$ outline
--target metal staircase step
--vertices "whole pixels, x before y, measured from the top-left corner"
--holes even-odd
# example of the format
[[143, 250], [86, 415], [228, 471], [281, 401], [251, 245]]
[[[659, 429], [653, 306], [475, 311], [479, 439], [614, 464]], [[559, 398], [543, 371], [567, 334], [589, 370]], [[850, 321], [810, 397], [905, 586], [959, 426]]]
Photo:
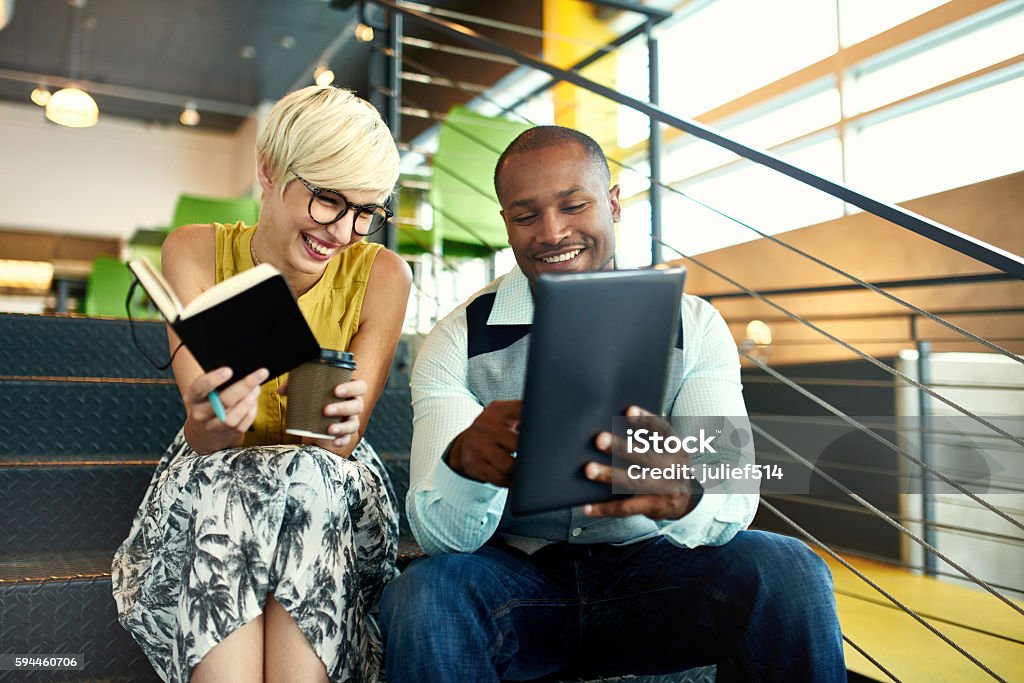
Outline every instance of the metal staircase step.
[[[170, 378], [170, 371], [157, 371], [137, 350], [132, 341], [129, 323], [124, 320], [97, 319], [64, 315], [32, 315], [0, 313], [0, 339], [6, 340], [0, 347], [0, 377], [23, 376], [141, 378]], [[167, 358], [168, 350], [165, 325], [157, 322], [136, 322], [135, 329], [140, 345], [155, 358]]]
[[112, 552], [88, 552], [84, 553], [51, 553], [31, 555], [0, 555], [0, 642], [5, 653], [17, 654], [84, 655], [84, 669], [80, 671], [48, 672], [0, 672], [1, 681], [89, 681], [105, 679], [143, 681], [159, 681], [140, 649], [117, 621], [116, 609], [111, 593], [110, 565]]
[[159, 456], [185, 420], [177, 386], [172, 383], [153, 384], [123, 381], [111, 382], [4, 380], [0, 382], [0, 413], [4, 418], [0, 423], [0, 460], [22, 460], [60, 456], [127, 456], [131, 459]]
[[386, 387], [377, 402], [371, 415], [365, 435], [377, 452], [383, 455], [391, 453], [408, 456], [410, 452], [412, 439], [412, 422], [411, 395], [408, 386]]
[[[0, 465], [0, 475], [3, 479], [5, 495], [0, 496], [0, 519], [5, 519], [7, 530], [0, 541], [0, 554], [42, 551], [114, 550], [126, 537], [137, 509], [149, 485], [157, 460], [145, 460], [128, 463], [98, 459], [73, 462], [48, 463], [44, 462], [26, 463], [16, 466]], [[401, 506], [408, 488], [408, 459], [384, 456], [383, 461], [394, 485]], [[400, 525], [404, 535], [410, 534], [403, 510]]]
[[113, 551], [127, 536], [135, 513], [150, 482], [156, 462], [145, 462], [133, 465], [109, 464], [84, 461], [79, 463], [54, 465], [44, 464], [0, 468], [4, 494], [0, 499], [0, 518], [5, 520], [5, 531], [0, 542], [0, 555], [15, 553], [23, 554], [44, 551]]

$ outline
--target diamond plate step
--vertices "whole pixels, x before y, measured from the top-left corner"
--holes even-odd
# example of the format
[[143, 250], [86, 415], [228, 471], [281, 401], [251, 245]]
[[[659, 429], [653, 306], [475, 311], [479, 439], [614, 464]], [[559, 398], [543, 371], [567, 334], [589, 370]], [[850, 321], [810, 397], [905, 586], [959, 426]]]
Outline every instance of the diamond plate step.
[[0, 640], [6, 653], [31, 654], [84, 654], [85, 669], [80, 672], [0, 672], [0, 681], [67, 681], [94, 680], [109, 677], [121, 680], [154, 681], [159, 680], [137, 645], [117, 621], [116, 608], [111, 594], [110, 563], [112, 553], [53, 553], [34, 555], [0, 555]]
[[177, 385], [118, 382], [38, 381], [0, 380], [0, 461], [97, 456], [137, 459], [158, 457], [185, 420]]
[[409, 388], [405, 387], [388, 387], [383, 391], [374, 408], [365, 435], [378, 453], [383, 454], [392, 453], [406, 455], [410, 454], [413, 428], [412, 421], [411, 394]]
[[86, 462], [76, 465], [12, 467], [0, 468], [3, 483], [0, 498], [0, 519], [4, 519], [5, 531], [0, 537], [0, 555], [15, 553], [21, 554], [45, 551], [113, 551], [127, 536], [135, 513], [149, 484], [156, 463], [132, 465], [99, 465]]
[[[0, 313], [0, 359], [0, 376], [50, 376], [132, 378], [170, 378], [171, 372], [155, 370], [136, 349], [132, 341], [128, 322], [123, 320], [108, 320], [62, 315], [33, 315]], [[140, 345], [154, 358], [164, 360], [169, 354], [164, 323], [138, 321], [135, 325]]]

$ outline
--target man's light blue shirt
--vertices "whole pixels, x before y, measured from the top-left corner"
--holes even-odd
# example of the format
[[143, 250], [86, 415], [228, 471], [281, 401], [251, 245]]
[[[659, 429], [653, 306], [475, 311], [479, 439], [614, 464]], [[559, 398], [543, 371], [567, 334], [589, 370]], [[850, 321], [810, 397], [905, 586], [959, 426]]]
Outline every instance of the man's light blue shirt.
[[[415, 536], [426, 553], [474, 552], [495, 534], [505, 506], [508, 489], [462, 477], [446, 465], [441, 458], [455, 437], [469, 427], [484, 407], [467, 385], [468, 364], [466, 306], [481, 294], [496, 293], [487, 325], [532, 325], [534, 306], [528, 280], [518, 268], [496, 279], [439, 322], [428, 336], [418, 354], [411, 378], [414, 417], [410, 485], [405, 507]], [[671, 411], [674, 416], [745, 416], [737, 349], [725, 321], [710, 303], [693, 296], [684, 295], [681, 307], [685, 343], [683, 350], [683, 379]], [[695, 508], [680, 520], [657, 520], [658, 531], [678, 546], [722, 545], [753, 520], [758, 500], [757, 494], [725, 493], [703, 496]], [[602, 538], [591, 538], [589, 542], [602, 542]]]

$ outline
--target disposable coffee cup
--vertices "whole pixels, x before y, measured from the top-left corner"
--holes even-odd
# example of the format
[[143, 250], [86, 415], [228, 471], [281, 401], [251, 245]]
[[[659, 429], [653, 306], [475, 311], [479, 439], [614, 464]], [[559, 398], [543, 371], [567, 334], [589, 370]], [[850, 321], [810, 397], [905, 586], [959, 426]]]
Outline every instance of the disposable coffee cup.
[[328, 433], [328, 427], [338, 421], [338, 417], [327, 417], [322, 414], [325, 406], [338, 400], [334, 395], [334, 389], [337, 385], [351, 380], [356, 365], [353, 354], [347, 352], [328, 349], [322, 349], [319, 359], [304, 363], [289, 373], [287, 392], [286, 433], [294, 435], [325, 439], [332, 439], [336, 437]]

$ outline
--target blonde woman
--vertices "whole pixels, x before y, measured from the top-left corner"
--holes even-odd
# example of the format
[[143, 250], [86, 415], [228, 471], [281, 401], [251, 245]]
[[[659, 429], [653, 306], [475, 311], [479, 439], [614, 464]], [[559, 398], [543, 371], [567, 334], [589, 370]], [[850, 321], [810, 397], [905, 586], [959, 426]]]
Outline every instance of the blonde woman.
[[[390, 217], [384, 205], [398, 178], [398, 152], [386, 126], [372, 106], [342, 88], [312, 86], [289, 94], [274, 106], [257, 143], [257, 176], [263, 192], [258, 225], [188, 225], [171, 233], [161, 253], [165, 276], [185, 303], [216, 283], [260, 263], [271, 263], [284, 274], [321, 346], [352, 351], [359, 366], [352, 381], [335, 387], [336, 401], [325, 407], [325, 414], [337, 417], [330, 440], [301, 439], [284, 434], [285, 376], [267, 381], [266, 370], [235, 378], [226, 367], [204, 373], [185, 347], [174, 357], [173, 370], [187, 414], [186, 423], [161, 460], [129, 534], [113, 559], [113, 586], [121, 623], [133, 634], [164, 681], [369, 681], [377, 679], [382, 649], [375, 614], [381, 589], [396, 574], [397, 503], [381, 462], [362, 434], [384, 385], [403, 322], [411, 279], [407, 265], [394, 253], [363, 240]], [[206, 398], [211, 390], [227, 381], [220, 393], [227, 419], [218, 419]], [[275, 320], [266, 319], [265, 334], [275, 335]], [[179, 339], [168, 329], [171, 350], [177, 350]]]

